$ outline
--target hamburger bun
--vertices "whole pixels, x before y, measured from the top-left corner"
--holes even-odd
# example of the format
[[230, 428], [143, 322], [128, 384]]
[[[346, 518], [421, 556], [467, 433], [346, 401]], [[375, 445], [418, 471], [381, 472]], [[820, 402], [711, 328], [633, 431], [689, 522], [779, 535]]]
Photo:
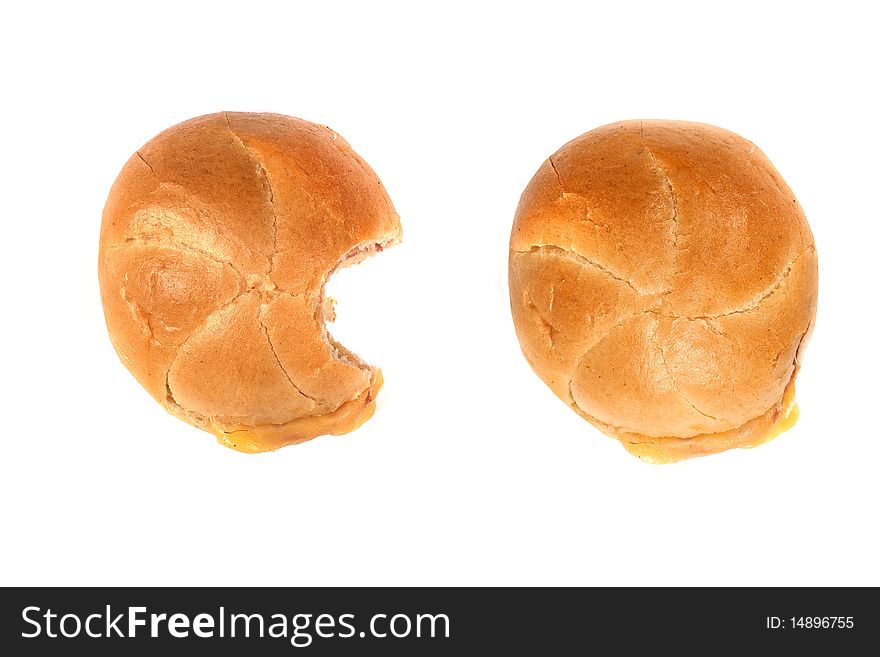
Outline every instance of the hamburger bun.
[[336, 342], [324, 326], [333, 309], [323, 292], [331, 273], [398, 242], [401, 234], [399, 219], [377, 175], [333, 129], [282, 115], [222, 112], [192, 119], [164, 131], [131, 156], [113, 185], [103, 213], [99, 252], [100, 289], [109, 336], [123, 364], [161, 405], [182, 420], [216, 435], [223, 445], [245, 452], [267, 451], [325, 434], [341, 434], [355, 429], [372, 415], [382, 373]]
[[790, 426], [795, 420], [794, 383], [815, 317], [817, 302], [817, 256], [813, 237], [801, 207], [773, 165], [754, 144], [727, 130], [695, 122], [636, 120], [606, 125], [574, 139], [545, 161], [526, 188], [517, 210], [510, 240], [509, 280], [511, 308], [517, 335], [528, 363], [560, 399], [591, 423], [647, 462], [670, 462], [739, 447], [755, 447]]

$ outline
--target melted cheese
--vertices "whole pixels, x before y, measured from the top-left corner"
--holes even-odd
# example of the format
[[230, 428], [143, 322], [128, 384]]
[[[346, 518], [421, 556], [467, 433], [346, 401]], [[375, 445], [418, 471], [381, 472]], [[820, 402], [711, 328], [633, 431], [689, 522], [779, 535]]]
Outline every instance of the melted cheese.
[[761, 443], [766, 443], [792, 428], [796, 423], [799, 417], [799, 408], [794, 399], [795, 388], [793, 378], [791, 382], [787, 387], [784, 394], [782, 402], [782, 408], [785, 409], [781, 415], [768, 429]]

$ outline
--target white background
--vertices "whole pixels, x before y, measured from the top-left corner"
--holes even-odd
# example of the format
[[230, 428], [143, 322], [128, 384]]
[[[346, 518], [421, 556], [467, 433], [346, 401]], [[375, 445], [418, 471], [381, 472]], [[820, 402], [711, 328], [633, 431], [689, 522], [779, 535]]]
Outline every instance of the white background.
[[[0, 459], [0, 583], [145, 585], [750, 584], [880, 584], [878, 525], [877, 309], [878, 181], [877, 23], [862, 3], [735, 3], [718, 10], [715, 3], [437, 3], [246, 3], [5, 4], [0, 17], [3, 318], [3, 450]], [[811, 221], [820, 257], [820, 309], [797, 389], [802, 415], [796, 428], [766, 446], [667, 466], [644, 465], [568, 410], [527, 367], [515, 339], [506, 298], [507, 238], [520, 193], [542, 161], [566, 141], [604, 123], [631, 118], [676, 118], [716, 123], [759, 144], [793, 188]], [[403, 220], [404, 244], [336, 277], [329, 292], [338, 298], [336, 337], [384, 371], [386, 383], [374, 418], [354, 433], [255, 456], [238, 454], [163, 412], [119, 363], [104, 328], [96, 275], [100, 214], [112, 181], [130, 154], [158, 131], [192, 116], [221, 110], [274, 111], [325, 123], [339, 131], [381, 176]]]

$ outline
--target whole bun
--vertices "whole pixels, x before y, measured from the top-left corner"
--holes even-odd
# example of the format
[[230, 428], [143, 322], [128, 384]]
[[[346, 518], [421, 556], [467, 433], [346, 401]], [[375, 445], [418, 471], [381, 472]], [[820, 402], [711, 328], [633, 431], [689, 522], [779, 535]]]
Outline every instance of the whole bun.
[[667, 462], [761, 443], [795, 422], [794, 382], [817, 309], [817, 258], [813, 237], [801, 207], [772, 164], [754, 144], [729, 131], [703, 124], [647, 120], [620, 122], [593, 130], [571, 141], [544, 162], [522, 195], [511, 234], [509, 272], [511, 309], [521, 347], [532, 368], [565, 403], [605, 433], [619, 439], [629, 451], [651, 462]]
[[217, 436], [224, 445], [247, 453], [271, 450], [318, 436], [349, 432], [372, 416], [382, 374], [333, 340], [325, 328], [325, 282], [333, 272], [398, 241], [401, 231], [399, 219], [378, 177], [332, 129], [287, 116], [228, 112], [195, 118], [170, 128], [147, 143], [128, 160], [111, 189], [103, 214], [99, 254], [100, 289], [110, 338], [122, 362], [152, 396], [174, 415]]

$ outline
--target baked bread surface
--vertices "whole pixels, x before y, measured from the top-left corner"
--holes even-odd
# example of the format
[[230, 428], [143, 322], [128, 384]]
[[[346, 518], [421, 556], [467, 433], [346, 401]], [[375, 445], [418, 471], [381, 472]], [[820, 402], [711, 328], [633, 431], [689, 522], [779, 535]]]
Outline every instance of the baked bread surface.
[[610, 124], [575, 138], [544, 162], [521, 197], [510, 240], [509, 287], [514, 324], [524, 355], [533, 369], [567, 405], [643, 459], [662, 463], [762, 443], [796, 418], [793, 397], [794, 379], [816, 314], [818, 273], [815, 243], [801, 207], [775, 168], [754, 144], [727, 130], [698, 123], [644, 120]]
[[103, 214], [99, 252], [99, 280], [108, 331], [120, 359], [146, 390], [172, 414], [217, 436], [224, 445], [246, 452], [267, 451], [322, 435], [350, 432], [372, 415], [382, 374], [337, 343], [324, 327], [329, 304], [324, 297], [324, 284], [333, 272], [399, 241], [400, 221], [378, 177], [338, 134], [326, 127], [283, 115], [226, 112], [198, 117], [172, 127], [148, 142], [128, 160], [111, 189]]

